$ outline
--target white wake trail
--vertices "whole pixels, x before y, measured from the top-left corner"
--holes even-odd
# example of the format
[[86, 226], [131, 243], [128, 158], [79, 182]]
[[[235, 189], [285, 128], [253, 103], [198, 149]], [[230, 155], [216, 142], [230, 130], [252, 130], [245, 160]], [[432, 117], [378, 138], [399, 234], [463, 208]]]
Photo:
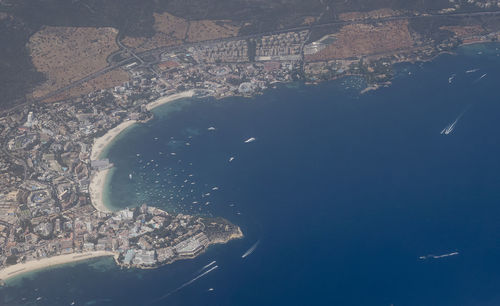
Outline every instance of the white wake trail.
[[260, 240], [259, 240], [251, 246], [251, 247], [240, 257], [245, 258], [254, 252], [255, 250], [258, 246], [260, 242]]
[[219, 267], [220, 266], [216, 265], [204, 272], [197, 276], [191, 280], [183, 284], [177, 288], [161, 297], [155, 300], [151, 303], [149, 304], [153, 304], [158, 302], [179, 291], [187, 286], [188, 286], [204, 276], [213, 271]]
[[213, 261], [208, 264], [204, 266], [199, 270], [198, 271], [197, 273], [199, 273], [204, 270], [210, 267], [216, 263], [216, 261]]

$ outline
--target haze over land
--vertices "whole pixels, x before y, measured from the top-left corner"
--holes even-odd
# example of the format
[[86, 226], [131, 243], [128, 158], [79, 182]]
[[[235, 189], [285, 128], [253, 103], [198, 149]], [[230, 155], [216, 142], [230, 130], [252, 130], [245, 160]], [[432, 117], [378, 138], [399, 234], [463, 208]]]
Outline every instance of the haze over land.
[[[304, 56], [306, 61], [360, 58], [374, 54], [390, 56], [399, 53], [410, 53], [422, 48], [441, 49], [460, 41], [498, 31], [499, 23], [497, 16], [488, 14], [499, 10], [498, 2], [481, 0], [471, 1], [458, 0], [418, 1], [346, 1], [340, 0], [290, 1], [154, 1], [150, 0], [106, 1], [11, 1], [5, 0], [0, 2], [0, 18], [1, 44], [8, 47], [0, 50], [0, 74], [2, 95], [0, 105], [4, 109], [23, 102], [38, 101], [49, 95], [47, 102], [80, 95], [90, 91], [120, 85], [128, 79], [127, 74], [117, 66], [112, 69], [105, 69], [117, 61], [133, 57], [127, 48], [140, 52], [161, 47], [180, 45], [199, 41], [300, 28], [310, 28], [312, 31], [304, 43], [310, 43], [328, 34], [337, 34], [338, 42], [317, 54]], [[250, 56], [246, 60], [252, 63], [253, 43], [247, 47]], [[332, 78], [327, 68], [321, 75], [325, 78]], [[416, 18], [430, 14], [436, 18]], [[119, 55], [111, 56], [115, 50], [122, 50]]]
[[[94, 257], [113, 256], [117, 266], [135, 269], [163, 268], [180, 259], [207, 258], [214, 244], [247, 245], [238, 260], [246, 259], [284, 228], [290, 227], [321, 232], [327, 242], [343, 232], [344, 220], [356, 220], [361, 206], [346, 219], [337, 218], [334, 231], [322, 218], [335, 215], [337, 209], [369, 190], [375, 194], [401, 185], [399, 202], [405, 202], [403, 189], [422, 185], [390, 176], [406, 167], [420, 148], [407, 152], [397, 151], [404, 125], [413, 133], [421, 128], [421, 121], [405, 123], [393, 109], [417, 116], [441, 120], [431, 105], [461, 108], [436, 131], [421, 136], [421, 147], [434, 148], [434, 137], [439, 137], [444, 151], [457, 152], [451, 139], [474, 105], [486, 104], [475, 97], [489, 101], [498, 61], [498, 40], [500, 36], [500, 0], [369, 1], [317, 0], [312, 1], [244, 0], [181, 1], [133, 0], [28, 1], [0, 0], [0, 143], [0, 282], [33, 270]], [[268, 208], [272, 215], [253, 215], [264, 223], [253, 224], [229, 197], [244, 194], [247, 207]], [[400, 153], [400, 167], [392, 163], [375, 171], [388, 175], [362, 185], [367, 173], [357, 171], [392, 160], [392, 151]], [[221, 267], [214, 259], [189, 280], [158, 300], [165, 298]], [[345, 188], [327, 214], [303, 209], [330, 202], [336, 195], [320, 198], [339, 186]], [[456, 257], [463, 251], [450, 250], [411, 257], [423, 260]], [[310, 250], [312, 239], [305, 238], [275, 247]], [[296, 170], [303, 166], [301, 172], [313, 177], [318, 169], [318, 183], [306, 190], [297, 181], [311, 182]], [[253, 185], [278, 188], [253, 199]], [[266, 104], [248, 103], [251, 115], [245, 115], [243, 100], [264, 103], [258, 98], [269, 99], [269, 112], [264, 111]], [[390, 95], [398, 91], [392, 83], [414, 90], [412, 96]], [[220, 191], [216, 180], [228, 182], [233, 178], [241, 184]], [[464, 190], [478, 188], [472, 174], [465, 176]], [[206, 155], [217, 159], [197, 169], [208, 151], [202, 147], [219, 149]], [[167, 114], [185, 115], [182, 107], [190, 106], [190, 115], [177, 122]], [[389, 116], [371, 127], [365, 119], [374, 115]], [[357, 100], [366, 102], [372, 98], [374, 103], [350, 113]], [[426, 88], [416, 92], [411, 79], [414, 75]], [[237, 106], [220, 118], [223, 102]], [[447, 161], [429, 154], [427, 166]], [[322, 243], [326, 252], [314, 252], [318, 256], [332, 254], [329, 243]], [[431, 71], [426, 62], [436, 59], [440, 70]], [[245, 179], [247, 172], [264, 173], [261, 178]], [[350, 150], [359, 154], [360, 166], [348, 154]], [[283, 111], [276, 108], [281, 98], [288, 102]], [[289, 152], [276, 155], [285, 143], [290, 146]], [[216, 177], [232, 169], [241, 169], [230, 176]], [[363, 129], [364, 141], [357, 143], [361, 136], [349, 137]], [[419, 103], [420, 93], [427, 93], [426, 103]], [[386, 212], [396, 200], [387, 197]], [[322, 173], [324, 165], [332, 165], [331, 173]], [[344, 169], [341, 181], [334, 168]], [[284, 209], [280, 206], [284, 202], [295, 203]], [[310, 96], [297, 94], [303, 91], [315, 92]], [[488, 140], [477, 148], [489, 148]], [[418, 169], [409, 169], [411, 179]], [[325, 161], [317, 164], [315, 154]], [[450, 54], [456, 62], [448, 65]], [[296, 199], [309, 203], [302, 207]], [[342, 114], [354, 116], [346, 121]], [[314, 129], [324, 125], [324, 132]], [[316, 230], [326, 223], [326, 230]], [[304, 217], [292, 214], [303, 211]], [[205, 120], [219, 119], [217, 124]], [[303, 119], [309, 109], [312, 115]], [[284, 92], [282, 83], [291, 91]], [[450, 189], [460, 184], [451, 182]], [[326, 185], [322, 192], [315, 188]]]

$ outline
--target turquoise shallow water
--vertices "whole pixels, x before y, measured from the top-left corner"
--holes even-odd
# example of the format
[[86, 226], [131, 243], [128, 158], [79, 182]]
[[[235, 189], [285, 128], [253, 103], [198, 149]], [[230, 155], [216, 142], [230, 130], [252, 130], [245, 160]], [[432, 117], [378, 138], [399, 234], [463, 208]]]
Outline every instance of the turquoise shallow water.
[[[499, 45], [463, 47], [457, 56], [445, 55], [431, 62], [400, 65], [392, 86], [359, 96], [362, 81], [347, 79], [314, 86], [294, 84], [270, 90], [261, 96], [250, 99], [243, 98], [184, 100], [156, 109], [154, 120], [129, 130], [109, 149], [108, 156], [117, 167], [110, 181], [109, 200], [115, 208], [148, 203], [173, 211], [222, 216], [241, 226], [246, 238], [212, 248], [197, 259], [179, 262], [154, 270], [121, 270], [105, 259], [49, 270], [12, 282], [0, 291], [0, 301], [7, 305], [30, 305], [38, 297], [37, 305], [68, 305], [73, 301], [78, 305], [456, 305], [499, 305], [500, 207], [500, 152], [499, 129], [500, 108], [497, 90], [500, 78]], [[161, 298], [197, 276], [199, 268], [216, 259], [218, 268], [174, 294]], [[462, 113], [450, 135], [439, 134]], [[247, 258], [240, 258], [257, 241], [261, 242]], [[257, 138], [253, 143], [243, 143], [250, 137]], [[456, 256], [438, 256], [458, 251]]]

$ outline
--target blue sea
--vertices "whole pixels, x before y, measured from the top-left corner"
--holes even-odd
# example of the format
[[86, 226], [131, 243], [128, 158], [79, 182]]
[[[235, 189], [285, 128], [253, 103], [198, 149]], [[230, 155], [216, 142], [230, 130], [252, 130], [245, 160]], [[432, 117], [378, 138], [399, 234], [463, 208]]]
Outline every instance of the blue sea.
[[[365, 83], [356, 77], [313, 85], [298, 83], [279, 86], [253, 98], [232, 97], [220, 100], [206, 98], [182, 100], [157, 108], [153, 120], [129, 129], [114, 142], [107, 154], [116, 167], [108, 181], [107, 200], [116, 209], [147, 203], [174, 212], [224, 217], [242, 228], [246, 238], [213, 247], [196, 259], [180, 261], [154, 270], [119, 269], [109, 257], [50, 269], [13, 279], [0, 292], [1, 305], [116, 305], [500, 305], [500, 87], [500, 44], [461, 47], [456, 55], [443, 55], [430, 62], [397, 65], [393, 85], [360, 95]], [[219, 267], [176, 292], [179, 287], [200, 275], [200, 268], [214, 260]], [[257, 248], [246, 258], [241, 257], [257, 241]], [[256, 141], [244, 143], [252, 136]]]

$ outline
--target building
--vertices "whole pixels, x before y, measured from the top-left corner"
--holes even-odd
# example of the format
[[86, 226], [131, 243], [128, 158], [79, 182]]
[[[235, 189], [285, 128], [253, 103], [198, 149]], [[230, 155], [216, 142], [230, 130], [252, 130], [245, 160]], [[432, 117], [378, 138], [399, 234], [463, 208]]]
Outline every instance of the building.
[[190, 257], [194, 256], [203, 250], [207, 246], [209, 241], [207, 236], [203, 232], [196, 235], [185, 240], [180, 242], [174, 246], [174, 249], [180, 257]]
[[104, 159], [102, 160], [92, 160], [91, 162], [91, 166], [92, 170], [103, 170], [111, 168], [114, 165], [108, 161], [110, 160], [108, 159]]

